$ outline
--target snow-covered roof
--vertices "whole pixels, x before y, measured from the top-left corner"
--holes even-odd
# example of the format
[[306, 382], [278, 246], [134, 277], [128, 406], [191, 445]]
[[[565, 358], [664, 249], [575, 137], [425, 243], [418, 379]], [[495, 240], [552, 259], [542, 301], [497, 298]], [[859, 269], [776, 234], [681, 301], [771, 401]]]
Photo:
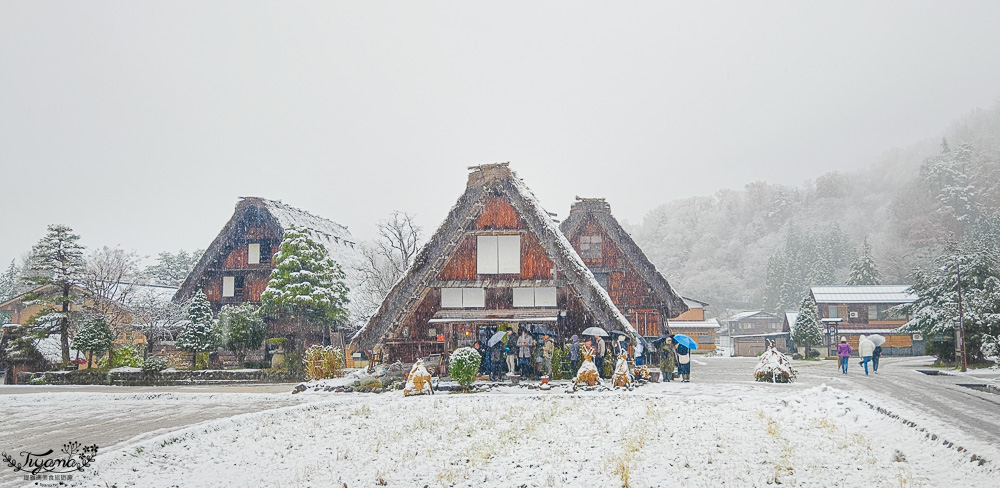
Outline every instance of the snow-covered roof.
[[752, 317], [757, 315], [761, 315], [765, 316], [769, 318], [778, 318], [770, 313], [758, 310], [756, 311], [747, 311], [736, 314], [725, 320], [730, 321], [737, 321]]
[[701, 301], [687, 297], [682, 296], [683, 301], [687, 305], [689, 309], [694, 308], [703, 308], [709, 305], [709, 303]]
[[796, 322], [798, 314], [798, 312], [786, 312], [785, 315], [785, 319], [786, 323], [788, 323], [790, 327], [794, 326]]
[[[58, 363], [62, 361], [60, 337], [57, 335], [51, 335], [38, 340], [36, 344], [36, 348], [46, 360], [52, 363]], [[82, 357], [83, 353], [74, 349], [71, 347], [69, 351], [70, 360], [75, 359], [78, 355]]]
[[716, 318], [705, 319], [707, 320], [693, 321], [669, 320], [668, 325], [670, 329], [685, 329], [704, 328], [717, 329], [721, 326]]
[[910, 285], [883, 285], [851, 286], [846, 285], [842, 286], [815, 286], [811, 288], [816, 303], [833, 304], [845, 303], [850, 304], [882, 303], [895, 304], [910, 303], [918, 299], [915, 294], [908, 292]]
[[156, 301], [162, 303], [169, 303], [179, 288], [170, 286], [158, 285], [132, 284], [133, 291], [136, 295], [145, 294], [151, 297]]
[[884, 327], [880, 328], [841, 328], [837, 329], [837, 334], [862, 334], [866, 335], [871, 334], [901, 334], [908, 335], [913, 332], [907, 331], [902, 331], [897, 328], [887, 328]]

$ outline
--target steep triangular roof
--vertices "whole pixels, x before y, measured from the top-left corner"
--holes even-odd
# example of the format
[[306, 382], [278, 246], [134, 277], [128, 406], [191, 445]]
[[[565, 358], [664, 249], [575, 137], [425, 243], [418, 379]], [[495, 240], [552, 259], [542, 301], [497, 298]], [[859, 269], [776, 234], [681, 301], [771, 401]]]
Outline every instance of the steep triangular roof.
[[428, 283], [435, 277], [458, 246], [462, 237], [482, 211], [488, 199], [494, 196], [504, 196], [518, 213], [551, 260], [561, 272], [560, 279], [564, 279], [593, 318], [603, 327], [626, 332], [634, 338], [639, 336], [613, 303], [605, 290], [601, 287], [548, 213], [542, 207], [534, 195], [505, 163], [472, 167], [466, 190], [451, 209], [448, 216], [421, 250], [407, 274], [394, 286], [372, 318], [352, 339], [352, 344], [363, 349], [370, 349], [387, 337], [411, 313], [429, 288]]
[[276, 227], [283, 237], [284, 232], [293, 225], [307, 230], [311, 237], [325, 247], [333, 260], [339, 264], [347, 276], [347, 283], [353, 297], [361, 282], [357, 269], [359, 261], [359, 249], [347, 227], [276, 200], [271, 200], [258, 197], [241, 197], [236, 206], [233, 215], [206, 250], [197, 264], [174, 296], [174, 300], [185, 300], [193, 296], [202, 277], [212, 262], [218, 259], [227, 242], [239, 232], [245, 216], [249, 212], [253, 212], [265, 222]]
[[602, 198], [577, 198], [577, 202], [572, 205], [570, 213], [560, 226], [563, 233], [570, 240], [574, 239], [588, 220], [593, 220], [601, 226], [607, 236], [611, 238], [643, 279], [658, 301], [666, 305], [669, 312], [669, 318], [673, 318], [688, 310], [688, 306], [680, 295], [674, 290], [663, 276], [648, 259], [639, 247], [611, 213], [609, 204]]

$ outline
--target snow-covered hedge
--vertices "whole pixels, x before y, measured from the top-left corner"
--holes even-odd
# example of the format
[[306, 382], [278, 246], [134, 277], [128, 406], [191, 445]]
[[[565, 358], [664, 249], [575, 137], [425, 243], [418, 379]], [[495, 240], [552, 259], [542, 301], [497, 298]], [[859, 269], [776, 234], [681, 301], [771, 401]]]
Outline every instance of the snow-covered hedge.
[[468, 347], [457, 348], [452, 354], [449, 363], [449, 375], [462, 386], [466, 388], [473, 383], [480, 366], [481, 356], [475, 349]]

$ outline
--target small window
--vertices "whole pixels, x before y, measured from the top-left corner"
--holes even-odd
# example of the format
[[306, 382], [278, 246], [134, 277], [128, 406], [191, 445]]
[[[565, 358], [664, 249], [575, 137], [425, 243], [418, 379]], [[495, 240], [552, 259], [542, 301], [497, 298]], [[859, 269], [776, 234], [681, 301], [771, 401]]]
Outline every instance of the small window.
[[838, 306], [834, 305], [829, 305], [828, 308], [828, 317], [831, 318], [839, 318]]
[[244, 295], [245, 283], [245, 276], [235, 276], [234, 283], [234, 296], [241, 297]]
[[427, 337], [430, 338], [436, 338], [437, 334], [437, 331], [435, 327], [429, 327], [427, 330]]
[[498, 274], [497, 236], [477, 236], [477, 274]]
[[222, 297], [233, 297], [235, 293], [235, 277], [231, 276], [223, 276], [222, 293]]
[[513, 307], [533, 307], [535, 297], [533, 288], [513, 288]]
[[485, 290], [482, 288], [441, 288], [441, 308], [481, 308], [485, 307]]
[[602, 257], [602, 237], [599, 235], [585, 235], [580, 237], [580, 254], [583, 259], [598, 259]]
[[608, 281], [609, 273], [594, 273], [594, 276], [599, 285], [606, 290], [608, 286]]
[[878, 306], [874, 305], [867, 305], [868, 317], [868, 321], [880, 320], [879, 315]]
[[520, 274], [521, 270], [520, 261], [520, 235], [508, 235], [506, 236], [477, 236], [477, 274]]
[[537, 288], [513, 288], [513, 307], [552, 307], [556, 306], [556, 287], [539, 287]]
[[250, 243], [248, 246], [248, 263], [253, 265], [260, 264], [260, 243]]

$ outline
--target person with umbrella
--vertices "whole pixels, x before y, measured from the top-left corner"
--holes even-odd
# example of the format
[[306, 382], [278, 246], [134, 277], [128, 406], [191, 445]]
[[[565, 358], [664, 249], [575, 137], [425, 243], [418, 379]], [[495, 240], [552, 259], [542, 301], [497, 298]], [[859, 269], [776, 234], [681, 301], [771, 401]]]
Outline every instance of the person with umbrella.
[[599, 377], [603, 377], [603, 370], [604, 358], [606, 351], [606, 344], [600, 335], [595, 336], [596, 351], [594, 361], [595, 359], [595, 365], [597, 368]]
[[865, 336], [863, 334], [859, 339], [859, 354], [862, 358], [860, 364], [864, 366], [865, 374], [869, 375], [868, 364], [872, 359], [875, 347], [874, 343]]
[[675, 348], [677, 356], [677, 370], [682, 379], [682, 382], [690, 382], [690, 368], [691, 356], [690, 350], [685, 344], [678, 343]]
[[877, 344], [873, 350], [872, 361], [873, 371], [874, 375], [878, 373], [878, 369], [879, 361], [882, 351], [882, 346]]
[[671, 382], [673, 377], [674, 372], [676, 365], [673, 346], [673, 342], [671, 336], [666, 336], [661, 349], [660, 364], [660, 369], [664, 379], [664, 381]]

